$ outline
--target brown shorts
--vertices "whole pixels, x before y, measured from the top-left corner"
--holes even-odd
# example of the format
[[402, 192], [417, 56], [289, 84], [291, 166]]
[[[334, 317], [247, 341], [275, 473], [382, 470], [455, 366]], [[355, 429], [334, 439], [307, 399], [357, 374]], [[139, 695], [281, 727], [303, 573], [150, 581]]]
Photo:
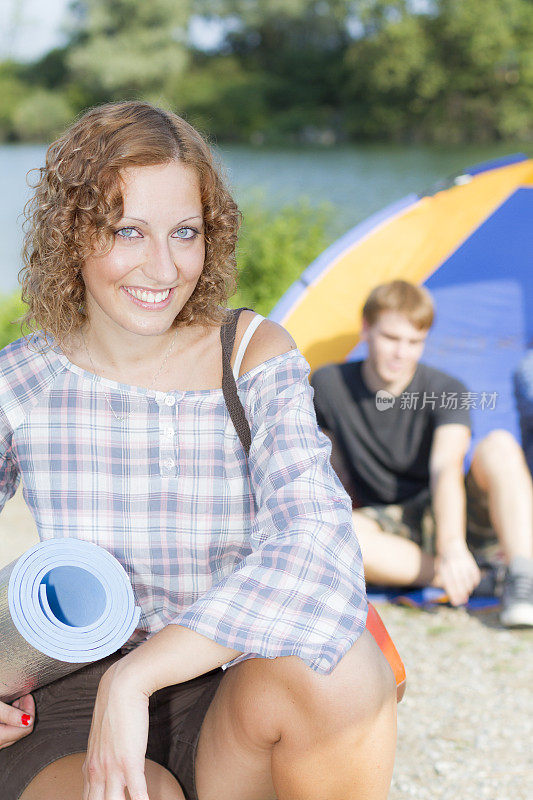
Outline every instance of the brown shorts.
[[[100, 678], [109, 666], [121, 657], [122, 653], [118, 652], [102, 660], [94, 663], [32, 693], [36, 703], [36, 722], [32, 733], [7, 748], [0, 750], [1, 797], [7, 800], [17, 800], [30, 782], [47, 765], [64, 756], [86, 751], [94, 704]], [[220, 667], [189, 681], [161, 689], [150, 696], [149, 707], [150, 723], [146, 757], [166, 767], [179, 782], [187, 800], [198, 800], [195, 781], [195, 759], [201, 725], [224, 672]]]
[[[354, 503], [354, 510], [376, 521], [383, 531], [404, 537], [416, 542], [424, 552], [435, 555], [435, 523], [429, 490], [428, 489], [400, 504], [358, 507]], [[478, 563], [483, 564], [501, 559], [501, 549], [490, 521], [487, 495], [477, 484], [470, 470], [465, 477], [465, 486], [467, 505], [467, 543]]]

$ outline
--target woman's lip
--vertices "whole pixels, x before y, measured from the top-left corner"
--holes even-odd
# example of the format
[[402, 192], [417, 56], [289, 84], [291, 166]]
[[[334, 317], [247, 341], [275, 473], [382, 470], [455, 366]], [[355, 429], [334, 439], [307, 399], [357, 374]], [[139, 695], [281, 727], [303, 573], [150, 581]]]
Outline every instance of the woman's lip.
[[130, 293], [125, 287], [121, 287], [121, 289], [132, 302], [141, 307], [150, 310], [161, 310], [167, 307], [170, 303], [172, 298], [175, 291], [175, 287], [170, 290], [168, 297], [158, 303], [152, 303], [140, 300]]

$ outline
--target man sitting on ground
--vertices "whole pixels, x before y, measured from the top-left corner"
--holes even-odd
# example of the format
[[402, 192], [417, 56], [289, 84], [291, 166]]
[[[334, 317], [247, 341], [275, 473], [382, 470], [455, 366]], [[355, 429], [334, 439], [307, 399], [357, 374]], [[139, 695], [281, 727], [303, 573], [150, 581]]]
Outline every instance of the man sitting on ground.
[[476, 446], [466, 479], [463, 466], [471, 438], [471, 426], [465, 385], [454, 378], [419, 361], [434, 317], [432, 298], [427, 290], [401, 280], [375, 287], [363, 308], [363, 335], [369, 347], [365, 361], [327, 365], [317, 370], [311, 380], [318, 423], [332, 442], [332, 465], [352, 499], [354, 526], [360, 540], [367, 582], [393, 586], [442, 586], [453, 606], [465, 603], [481, 580], [480, 566], [498, 555], [506, 564], [500, 619], [505, 626], [533, 626], [533, 484], [520, 446], [507, 430], [494, 430]]

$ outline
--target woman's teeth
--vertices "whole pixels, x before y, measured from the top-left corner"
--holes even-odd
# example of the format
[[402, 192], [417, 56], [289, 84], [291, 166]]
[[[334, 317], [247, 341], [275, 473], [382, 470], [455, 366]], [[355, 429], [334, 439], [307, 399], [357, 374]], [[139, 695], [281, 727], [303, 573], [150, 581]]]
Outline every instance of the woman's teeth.
[[138, 299], [144, 302], [158, 303], [166, 299], [170, 293], [170, 289], [164, 291], [156, 294], [142, 290], [133, 289], [128, 287], [124, 287], [126, 291]]

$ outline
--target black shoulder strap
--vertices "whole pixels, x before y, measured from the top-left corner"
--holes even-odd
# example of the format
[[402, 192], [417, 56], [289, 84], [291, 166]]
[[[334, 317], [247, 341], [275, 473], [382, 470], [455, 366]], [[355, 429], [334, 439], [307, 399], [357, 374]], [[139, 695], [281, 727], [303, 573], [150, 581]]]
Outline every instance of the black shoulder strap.
[[229, 413], [243, 447], [248, 457], [251, 444], [251, 431], [242, 404], [238, 395], [237, 388], [231, 365], [231, 360], [235, 339], [237, 323], [242, 310], [254, 310], [243, 307], [238, 309], [229, 310], [231, 314], [229, 321], [222, 325], [220, 331], [222, 350], [222, 361], [223, 367], [222, 388], [225, 401]]

